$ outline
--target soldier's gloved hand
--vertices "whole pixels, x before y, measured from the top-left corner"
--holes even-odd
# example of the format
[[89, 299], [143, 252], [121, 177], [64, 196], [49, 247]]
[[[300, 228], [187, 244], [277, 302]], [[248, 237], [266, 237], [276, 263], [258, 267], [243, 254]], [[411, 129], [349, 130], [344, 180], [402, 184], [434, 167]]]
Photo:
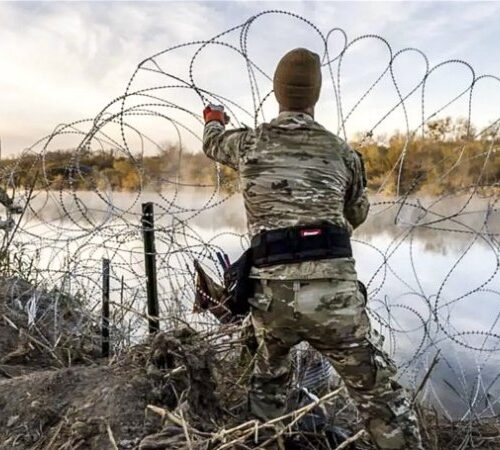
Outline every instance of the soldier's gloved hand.
[[208, 104], [203, 111], [203, 114], [205, 122], [206, 123], [213, 121], [217, 121], [224, 125], [228, 124], [230, 120], [229, 116], [225, 113], [223, 105], [218, 105]]

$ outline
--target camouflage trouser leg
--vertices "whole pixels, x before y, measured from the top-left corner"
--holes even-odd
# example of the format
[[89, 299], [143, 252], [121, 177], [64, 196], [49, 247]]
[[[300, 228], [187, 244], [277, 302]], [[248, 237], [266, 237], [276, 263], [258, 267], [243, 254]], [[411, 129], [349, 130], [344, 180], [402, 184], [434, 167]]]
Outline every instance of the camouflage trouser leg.
[[380, 449], [422, 449], [421, 439], [416, 418], [403, 388], [391, 378], [396, 374], [396, 368], [388, 356], [371, 337], [371, 329], [365, 306], [365, 301], [355, 281], [345, 281], [322, 279], [304, 282], [276, 280], [258, 283], [253, 304], [266, 306], [252, 309], [252, 319], [259, 347], [259, 352], [252, 379], [249, 398], [251, 411], [259, 418], [266, 420], [276, 417], [284, 412], [290, 364], [288, 354], [291, 347], [304, 339], [330, 359], [336, 370], [343, 380], [362, 417], [373, 440]]
[[255, 361], [254, 369], [251, 381], [249, 396], [249, 401], [250, 411], [258, 418], [264, 421], [279, 417], [285, 413], [286, 400], [291, 366], [289, 351], [293, 344], [275, 337], [264, 328], [258, 314], [254, 312], [251, 317], [255, 327], [257, 341], [259, 342], [258, 351], [258, 356]]

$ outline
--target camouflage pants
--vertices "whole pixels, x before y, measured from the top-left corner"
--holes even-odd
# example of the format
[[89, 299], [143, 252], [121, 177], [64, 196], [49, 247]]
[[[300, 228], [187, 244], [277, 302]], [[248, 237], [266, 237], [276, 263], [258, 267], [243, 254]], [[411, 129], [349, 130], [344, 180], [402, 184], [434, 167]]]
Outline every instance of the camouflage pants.
[[284, 414], [288, 381], [291, 365], [289, 353], [292, 346], [305, 340], [329, 359], [344, 382], [364, 421], [367, 430], [379, 449], [396, 449], [417, 450], [423, 448], [416, 418], [403, 388], [391, 378], [396, 374], [396, 368], [389, 357], [373, 340], [364, 297], [355, 281], [347, 281], [328, 279], [302, 281], [258, 280], [252, 304], [252, 320], [259, 348], [249, 393], [249, 403], [252, 414], [264, 421]]

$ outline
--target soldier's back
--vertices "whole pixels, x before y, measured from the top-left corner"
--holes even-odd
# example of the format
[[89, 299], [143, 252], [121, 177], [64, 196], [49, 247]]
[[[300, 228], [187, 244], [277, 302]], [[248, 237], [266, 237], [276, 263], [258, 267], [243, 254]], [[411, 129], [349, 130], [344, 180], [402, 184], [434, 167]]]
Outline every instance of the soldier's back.
[[294, 113], [281, 113], [277, 119], [259, 126], [255, 131], [255, 140], [253, 145], [245, 151], [240, 162], [240, 173], [249, 230], [252, 236], [260, 231], [326, 221], [343, 228], [350, 229], [343, 212], [345, 195], [351, 180], [351, 174], [346, 164], [352, 151], [345, 142], [316, 122], [308, 114]]

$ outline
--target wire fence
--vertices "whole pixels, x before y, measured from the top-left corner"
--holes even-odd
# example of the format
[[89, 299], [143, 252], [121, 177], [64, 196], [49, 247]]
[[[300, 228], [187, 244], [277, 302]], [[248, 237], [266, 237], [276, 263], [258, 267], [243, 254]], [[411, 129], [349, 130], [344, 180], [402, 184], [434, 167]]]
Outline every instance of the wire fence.
[[[196, 183], [182, 177], [180, 167], [200, 146], [203, 124], [200, 112], [208, 102], [224, 104], [234, 126], [256, 126], [273, 116], [271, 71], [258, 65], [259, 53], [251, 44], [257, 28], [271, 17], [288, 27], [300, 27], [322, 54], [324, 81], [324, 114], [336, 122], [332, 130], [348, 141], [360, 122], [366, 124], [357, 144], [360, 149], [397, 116], [402, 130], [403, 141], [396, 162], [387, 171], [372, 198], [371, 220], [354, 235], [354, 249], [360, 277], [368, 285], [370, 314], [375, 327], [385, 336], [386, 348], [396, 358], [404, 381], [416, 389], [438, 353], [439, 361], [423, 391], [423, 398], [435, 403], [448, 417], [473, 418], [496, 415], [500, 412], [500, 283], [500, 252], [499, 179], [485, 176], [496, 171], [500, 117], [493, 116], [479, 129], [473, 130], [476, 96], [486, 84], [492, 93], [498, 93], [500, 77], [477, 74], [467, 62], [455, 59], [432, 65], [423, 52], [414, 48], [395, 49], [380, 35], [364, 35], [351, 40], [343, 29], [333, 28], [325, 33], [307, 19], [286, 11], [268, 10], [251, 17], [246, 21], [205, 41], [194, 41], [172, 46], [145, 59], [136, 67], [122, 95], [108, 103], [94, 118], [61, 125], [2, 168], [1, 179], [7, 191], [23, 209], [22, 214], [8, 213], [2, 247], [6, 271], [28, 295], [9, 309], [21, 308], [29, 312], [29, 328], [42, 321], [47, 332], [38, 338], [52, 351], [62, 344], [61, 331], [69, 322], [73, 332], [98, 336], [103, 292], [102, 259], [109, 260], [110, 344], [114, 353], [142, 340], [148, 334], [147, 286], [145, 273], [141, 204], [152, 201], [155, 211], [156, 263], [160, 329], [168, 329], [184, 320], [202, 330], [215, 330], [219, 325], [212, 316], [192, 314], [195, 287], [193, 261], [197, 259], [216, 280], [223, 278], [215, 253], [224, 250], [233, 260], [248, 245], [243, 208], [237, 185], [223, 186], [223, 168], [206, 159], [217, 182]], [[458, 145], [439, 178], [443, 183], [456, 177], [457, 169], [471, 163], [465, 155], [468, 142], [481, 138], [485, 147], [473, 183], [457, 187], [456, 179], [447, 191], [436, 196], [420, 195], [416, 189], [423, 172], [413, 173], [405, 167], [417, 138], [425, 138], [432, 120], [454, 112], [460, 106], [469, 139]], [[115, 191], [110, 175], [84, 163], [88, 154], [105, 151], [125, 160], [140, 188], [127, 192]], [[162, 149], [167, 136], [175, 149], [176, 171], [163, 172], [151, 189], [144, 157]], [[356, 80], [350, 68], [361, 62], [360, 50], [376, 48], [384, 67], [369, 80]], [[430, 85], [443, 73], [452, 73], [465, 79], [463, 87], [437, 106]], [[203, 70], [208, 61], [225, 54], [224, 65], [237, 67], [238, 73], [222, 80]], [[59, 186], [55, 187], [51, 151], [72, 148], [71, 161], [59, 170]], [[423, 70], [413, 84], [397, 73], [411, 55]], [[230, 83], [245, 90], [245, 97], [229, 98], [225, 89]], [[396, 189], [392, 197], [383, 194], [388, 182], [396, 177]], [[65, 304], [75, 311], [68, 323]], [[370, 101], [377, 98], [376, 115]]]

